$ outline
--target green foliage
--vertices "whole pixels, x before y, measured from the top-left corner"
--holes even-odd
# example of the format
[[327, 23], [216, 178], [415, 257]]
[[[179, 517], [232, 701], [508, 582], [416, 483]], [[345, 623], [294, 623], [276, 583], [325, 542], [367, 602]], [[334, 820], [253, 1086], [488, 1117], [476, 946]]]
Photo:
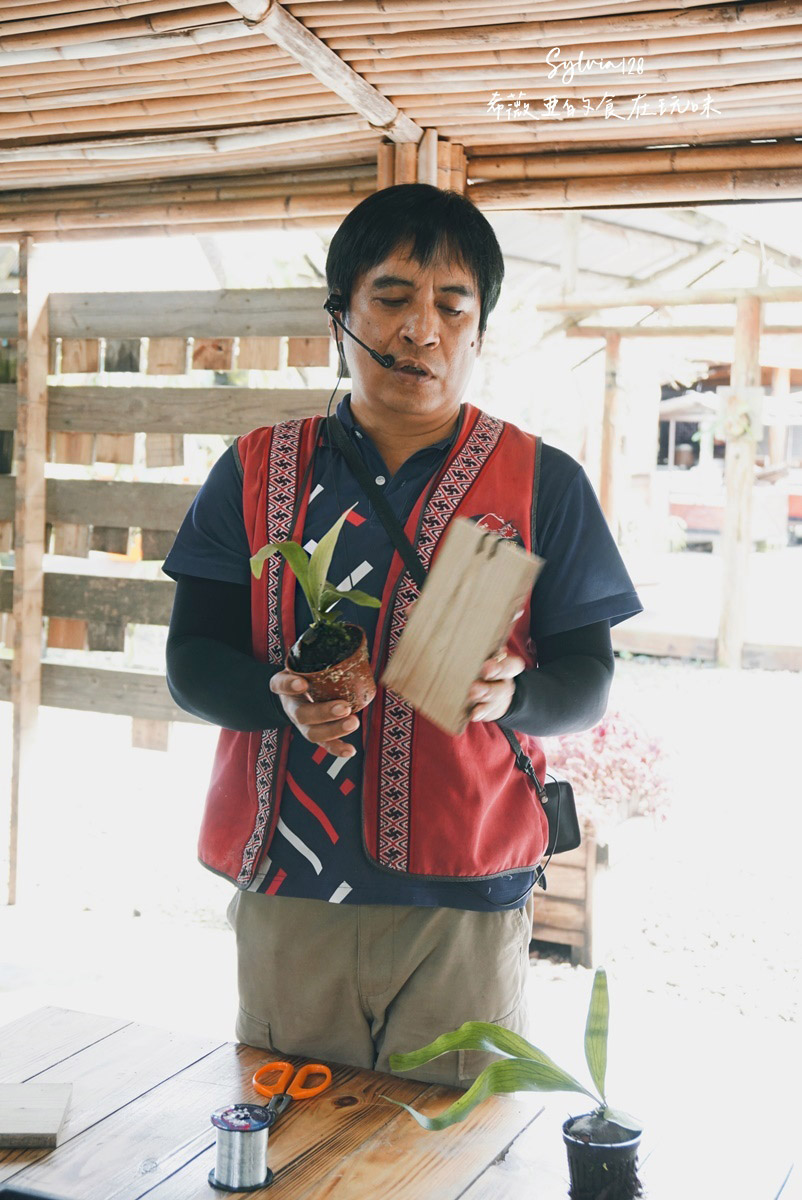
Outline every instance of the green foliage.
[[594, 1101], [598, 1115], [633, 1132], [641, 1132], [638, 1120], [607, 1106], [604, 1093], [609, 1017], [609, 1002], [605, 970], [599, 969], [595, 974], [585, 1032], [585, 1053], [591, 1075], [601, 1096], [596, 1095], [556, 1064], [543, 1052], [519, 1035], [500, 1026], [485, 1022], [466, 1022], [459, 1029], [442, 1035], [426, 1046], [412, 1052], [390, 1055], [390, 1066], [393, 1071], [412, 1070], [449, 1051], [468, 1050], [493, 1051], [504, 1057], [486, 1066], [469, 1089], [443, 1113], [430, 1118], [401, 1102], [384, 1097], [406, 1109], [424, 1129], [433, 1131], [446, 1128], [462, 1120], [487, 1096], [514, 1091], [561, 1091], [582, 1093]]
[[311, 556], [297, 543], [292, 541], [265, 544], [249, 561], [254, 578], [260, 579], [265, 562], [277, 552], [283, 556], [301, 586], [315, 624], [322, 623], [339, 623], [342, 617], [332, 609], [342, 598], [363, 606], [380, 607], [381, 601], [357, 589], [342, 591], [327, 581], [327, 576], [336, 543], [344, 523], [354, 506], [350, 507], [321, 539]]

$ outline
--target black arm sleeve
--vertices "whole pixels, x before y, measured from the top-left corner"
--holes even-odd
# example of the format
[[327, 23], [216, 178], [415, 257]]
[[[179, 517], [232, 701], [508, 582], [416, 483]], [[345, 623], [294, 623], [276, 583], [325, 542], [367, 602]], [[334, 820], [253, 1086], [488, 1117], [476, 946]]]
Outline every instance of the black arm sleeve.
[[228, 729], [246, 731], [281, 727], [290, 724], [279, 698], [269, 690], [269, 680], [282, 668], [258, 662], [252, 655], [250, 588], [241, 584], [184, 575], [178, 575], [166, 651], [168, 687], [176, 703], [188, 712]]
[[611, 644], [609, 619], [540, 639], [536, 644], [538, 665], [535, 670], [526, 671], [517, 677], [514, 697], [510, 709], [497, 723], [513, 731], [538, 736], [552, 736], [589, 729], [604, 716], [614, 671], [614, 658]]

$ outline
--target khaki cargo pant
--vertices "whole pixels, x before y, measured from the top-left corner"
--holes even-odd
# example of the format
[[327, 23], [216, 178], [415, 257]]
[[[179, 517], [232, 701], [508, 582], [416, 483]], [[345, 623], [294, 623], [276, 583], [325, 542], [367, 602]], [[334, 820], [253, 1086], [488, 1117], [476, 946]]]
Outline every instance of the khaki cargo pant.
[[[296, 1055], [387, 1072], [390, 1054], [415, 1050], [469, 1020], [494, 1021], [528, 1037], [526, 986], [534, 897], [521, 909], [489, 912], [393, 905], [344, 905], [241, 891], [236, 893], [226, 912], [237, 939], [239, 1000], [236, 1034], [241, 1042], [281, 1055]], [[466, 1088], [496, 1055], [477, 1051], [444, 1054], [405, 1077]]]

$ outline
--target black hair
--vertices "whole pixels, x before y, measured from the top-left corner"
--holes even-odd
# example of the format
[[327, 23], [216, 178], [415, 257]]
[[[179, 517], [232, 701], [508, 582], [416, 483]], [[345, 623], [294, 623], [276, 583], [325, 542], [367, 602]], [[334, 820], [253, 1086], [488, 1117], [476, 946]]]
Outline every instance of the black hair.
[[376, 266], [402, 244], [412, 243], [412, 257], [425, 268], [441, 252], [457, 260], [474, 277], [480, 296], [479, 335], [484, 334], [488, 318], [498, 300], [504, 273], [503, 256], [493, 228], [471, 200], [457, 192], [422, 183], [393, 185], [365, 197], [345, 218], [331, 240], [326, 262], [326, 275], [329, 292], [341, 295], [347, 311], [356, 277]]

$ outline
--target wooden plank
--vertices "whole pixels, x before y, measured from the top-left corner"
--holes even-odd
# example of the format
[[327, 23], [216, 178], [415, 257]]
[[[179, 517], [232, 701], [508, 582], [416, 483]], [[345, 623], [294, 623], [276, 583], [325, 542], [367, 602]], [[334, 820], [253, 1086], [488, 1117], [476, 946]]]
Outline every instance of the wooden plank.
[[183, 435], [179, 434], [147, 433], [145, 438], [146, 458], [146, 467], [151, 468], [158, 468], [184, 464], [184, 446]]
[[548, 892], [541, 895], [536, 895], [533, 926], [541, 925], [555, 928], [582, 931], [584, 927], [583, 903], [565, 899], [550, 899]]
[[72, 1094], [72, 1084], [42, 1084], [33, 1082], [18, 1084], [0, 1084], [0, 1148], [52, 1148], [57, 1146]]
[[[134, 387], [120, 388], [77, 384], [73, 386], [57, 386], [49, 388], [49, 428], [53, 431], [85, 430], [113, 433], [136, 432], [241, 434], [263, 425], [325, 412], [330, 392], [319, 389], [252, 388], [232, 386], [213, 388]], [[0, 429], [14, 429], [16, 421], [16, 388], [0, 384]], [[336, 399], [340, 399], [349, 389], [341, 383]]]
[[288, 338], [288, 350], [287, 365], [293, 367], [330, 366], [330, 356], [331, 338]]
[[93, 525], [90, 540], [90, 549], [123, 556], [127, 554], [130, 531], [128, 529], [107, 527], [108, 526]]
[[85, 649], [87, 645], [87, 625], [85, 621], [68, 618], [51, 618], [48, 622], [47, 643], [48, 647], [81, 650]]
[[[47, 520], [54, 523], [91, 525], [96, 517], [101, 517], [105, 525], [120, 528], [137, 527], [176, 532], [199, 488], [194, 484], [139, 483], [48, 479], [46, 487]], [[13, 514], [13, 477], [0, 477], [0, 520], [7, 519]]]
[[14, 637], [14, 623], [12, 613], [0, 613], [0, 644], [10, 650], [13, 649]]
[[586, 890], [586, 874], [584, 869], [561, 865], [559, 859], [555, 856], [547, 870], [546, 878], [547, 884], [547, 895], [553, 899], [557, 897], [581, 901], [584, 899]]
[[166, 752], [169, 748], [170, 722], [155, 720], [147, 718], [132, 718], [132, 736], [131, 743], [133, 748], [161, 751]]
[[532, 934], [533, 939], [545, 942], [580, 948], [584, 945], [584, 932], [581, 928], [574, 930], [543, 924], [534, 919]]
[[87, 648], [91, 651], [108, 651], [121, 652], [125, 651], [126, 626], [120, 623], [104, 622], [90, 622], [87, 628]]
[[463, 518], [456, 519], [450, 527], [382, 678], [384, 685], [398, 693], [427, 718], [451, 734], [462, 733], [469, 719], [466, 697], [482, 663], [503, 645], [516, 613], [530, 593], [543, 562]]
[[609, 333], [605, 339], [605, 366], [601, 453], [601, 467], [599, 501], [614, 538], [618, 542], [618, 509], [617, 482], [621, 473], [621, 443], [623, 434], [622, 421], [622, 391], [619, 385], [620, 351], [621, 337], [616, 333]]
[[162, 531], [142, 528], [142, 561], [164, 561], [169, 553], [175, 540], [175, 532], [171, 531], [162, 532]]
[[100, 357], [100, 350], [98, 338], [68, 338], [64, 337], [61, 344], [61, 374], [84, 373], [95, 373], [99, 371]]
[[131, 1023], [126, 1019], [106, 1017], [48, 1006], [36, 1010], [0, 1027], [0, 1082], [22, 1082], [35, 1076], [45, 1069], [102, 1040]]
[[126, 339], [114, 338], [109, 338], [105, 340], [104, 368], [105, 372], [131, 373], [138, 373], [140, 368], [142, 343], [139, 337]]
[[717, 645], [717, 661], [720, 666], [736, 668], [741, 666], [745, 628], [753, 501], [754, 464], [757, 441], [755, 423], [760, 420], [756, 398], [761, 380], [759, 359], [762, 313], [762, 303], [756, 296], [745, 296], [737, 300], [734, 359], [731, 372], [731, 389], [726, 401], [725, 430], [726, 441], [724, 470], [726, 497], [725, 518], [721, 549], [722, 557], [721, 605]]
[[[50, 303], [50, 328], [52, 336], [123, 338], [273, 336], [324, 337], [327, 329], [323, 305], [327, 292], [322, 286], [266, 289], [232, 289], [203, 291], [62, 293], [52, 295]], [[17, 298], [14, 294], [0, 295], [0, 336], [17, 336], [16, 321]]]
[[[85, 1144], [81, 1135], [116, 1110], [124, 1108], [141, 1096], [152, 1106], [152, 1098], [146, 1095], [167, 1077], [196, 1064], [202, 1066], [203, 1059], [220, 1045], [219, 1039], [190, 1038], [141, 1025], [129, 1024], [100, 1041], [43, 1071], [36, 1078], [41, 1083], [72, 1083], [73, 1097], [64, 1127], [60, 1154], [42, 1156], [40, 1151], [0, 1153], [0, 1181], [14, 1177], [16, 1183], [26, 1182], [31, 1186], [54, 1175], [62, 1181], [61, 1164], [71, 1165], [70, 1143]], [[106, 1156], [117, 1158], [118, 1143], [106, 1148]], [[117, 1192], [106, 1179], [106, 1200]], [[36, 1158], [42, 1161], [26, 1167], [26, 1162]], [[75, 1194], [73, 1174], [73, 1186], [67, 1188], [67, 1194]], [[137, 1158], [137, 1167], [141, 1168], [142, 1158]]]
[[52, 553], [67, 556], [84, 557], [88, 555], [90, 540], [90, 533], [88, 525], [68, 524], [56, 523], [53, 530], [53, 546]]
[[135, 450], [135, 435], [131, 433], [98, 433], [95, 438], [95, 461], [128, 465], [133, 463]]
[[[175, 586], [169, 579], [148, 580], [144, 579], [77, 574], [48, 571], [44, 577], [43, 613], [50, 617], [72, 617], [90, 621], [123, 624], [129, 622], [158, 625], [169, 625]], [[0, 612], [10, 611], [12, 602], [13, 570], [0, 567]]]
[[42, 704], [52, 707], [101, 712], [125, 716], [162, 720], [178, 720], [190, 723], [198, 723], [199, 719], [179, 708], [172, 699], [163, 675], [126, 671], [114, 671], [100, 668], [44, 663], [42, 669]]
[[192, 348], [192, 369], [207, 369], [225, 371], [231, 369], [233, 357], [234, 338], [196, 338]]
[[628, 629], [617, 625], [611, 632], [614, 650], [663, 657], [674, 657], [705, 660], [709, 661], [715, 659], [716, 651], [716, 642], [715, 638], [691, 634], [645, 629]]
[[281, 338], [275, 337], [239, 337], [238, 342], [238, 351], [236, 365], [238, 369], [273, 370], [278, 370], [280, 365]]
[[155, 375], [181, 375], [186, 372], [187, 360], [187, 343], [185, 338], [151, 337], [148, 342], [147, 373]]
[[85, 432], [67, 432], [52, 434], [52, 455], [51, 460], [58, 463], [78, 465], [92, 465], [94, 461], [94, 441], [93, 434]]
[[[32, 237], [24, 236], [19, 242], [19, 302], [17, 454], [15, 501], [16, 546], [13, 603], [15, 633], [12, 672], [13, 735], [9, 831], [8, 903], [15, 904], [16, 894], [19, 809], [35, 747], [36, 724], [41, 691], [41, 648], [45, 517], [45, 467], [47, 428], [48, 301], [42, 263], [37, 258]], [[1, 483], [11, 482], [12, 477], [0, 478]]]

